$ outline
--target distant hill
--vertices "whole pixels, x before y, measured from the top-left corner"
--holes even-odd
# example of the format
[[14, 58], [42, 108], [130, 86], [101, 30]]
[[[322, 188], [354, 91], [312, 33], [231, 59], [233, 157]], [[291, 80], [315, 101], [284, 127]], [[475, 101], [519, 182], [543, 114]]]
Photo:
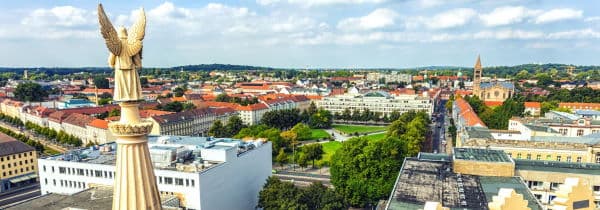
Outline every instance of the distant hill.
[[[560, 72], [565, 71], [569, 64], [521, 64], [523, 65], [509, 66], [492, 66], [484, 67], [484, 75], [496, 75], [502, 77], [506, 75], [513, 75], [523, 70], [530, 72], [528, 73], [545, 72], [554, 69], [558, 70]], [[300, 70], [302, 69], [286, 68], [277, 68], [257, 66], [222, 64], [200, 64], [196, 65], [189, 65], [170, 67], [165, 68], [147, 67], [143, 68], [147, 70], [155, 69], [168, 70], [200, 71], [209, 71], [218, 70], [225, 71], [229, 70], [233, 71], [256, 70]], [[0, 67], [0, 73], [5, 72], [14, 72], [20, 74], [25, 70], [29, 70], [31, 72], [44, 72], [49, 75], [58, 74], [73, 74], [82, 72], [99, 73], [112, 73], [111, 69], [107, 67], [82, 67], [78, 68], [60, 67], [28, 67], [14, 68]], [[317, 69], [315, 70], [393, 70], [408, 71], [435, 70], [454, 71], [461, 70], [467, 75], [471, 73], [473, 67], [445, 66], [427, 66], [423, 67], [403, 68], [372, 68], [350, 69], [325, 68]], [[600, 70], [600, 66], [576, 66], [575, 72], [582, 72], [592, 70]]]
[[197, 65], [190, 65], [171, 67], [170, 69], [174, 70], [195, 71], [204, 71], [225, 70], [231, 70], [235, 71], [246, 70], [274, 70], [274, 68], [268, 67], [263, 67], [251, 66], [243, 65], [221, 64], [201, 64]]

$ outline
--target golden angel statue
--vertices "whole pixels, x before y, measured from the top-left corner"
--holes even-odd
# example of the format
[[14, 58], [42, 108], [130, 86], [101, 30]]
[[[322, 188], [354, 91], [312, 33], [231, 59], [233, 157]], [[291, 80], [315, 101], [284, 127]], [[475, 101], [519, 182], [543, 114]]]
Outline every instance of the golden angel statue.
[[121, 26], [117, 32], [108, 18], [104, 11], [102, 4], [98, 4], [98, 15], [101, 33], [110, 52], [108, 60], [109, 66], [115, 70], [115, 77], [114, 75], [115, 84], [113, 96], [113, 100], [117, 102], [136, 101], [142, 100], [141, 87], [138, 71], [142, 65], [142, 42], [145, 32], [146, 19], [144, 10], [141, 8], [138, 19], [130, 29], [128, 30]]

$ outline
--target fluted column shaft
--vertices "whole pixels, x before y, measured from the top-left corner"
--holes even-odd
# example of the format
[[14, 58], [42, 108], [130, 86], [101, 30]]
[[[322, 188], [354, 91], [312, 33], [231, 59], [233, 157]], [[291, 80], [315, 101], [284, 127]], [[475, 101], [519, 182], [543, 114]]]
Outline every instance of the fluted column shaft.
[[120, 121], [111, 123], [109, 127], [115, 136], [117, 136], [117, 159], [116, 163], [113, 202], [113, 210], [161, 209], [160, 199], [149, 151], [147, 143], [147, 136], [151, 129], [152, 123], [140, 120], [138, 107], [137, 103], [125, 102], [120, 104], [121, 108], [121, 117]]

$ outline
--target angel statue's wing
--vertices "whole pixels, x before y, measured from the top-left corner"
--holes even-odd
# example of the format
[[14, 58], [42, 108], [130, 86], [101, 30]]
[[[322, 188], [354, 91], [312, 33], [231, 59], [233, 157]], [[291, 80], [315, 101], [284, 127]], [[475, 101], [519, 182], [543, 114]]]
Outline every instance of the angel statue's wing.
[[143, 8], [142, 8], [139, 14], [139, 16], [136, 22], [131, 27], [128, 31], [128, 36], [127, 40], [128, 48], [127, 46], [129, 52], [128, 54], [132, 55], [136, 54], [141, 50], [142, 46], [142, 41], [145, 35], [146, 19], [145, 12]]
[[117, 32], [108, 18], [104, 11], [102, 4], [98, 4], [98, 16], [100, 27], [101, 33], [110, 52], [118, 56], [121, 54], [121, 43], [118, 36]]

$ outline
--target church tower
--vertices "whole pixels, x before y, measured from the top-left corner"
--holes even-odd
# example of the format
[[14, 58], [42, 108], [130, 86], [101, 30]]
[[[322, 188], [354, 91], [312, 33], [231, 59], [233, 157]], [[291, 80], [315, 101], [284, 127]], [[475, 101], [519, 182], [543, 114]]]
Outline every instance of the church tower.
[[482, 67], [480, 59], [480, 56], [478, 55], [474, 68], [473, 75], [473, 93], [476, 95], [478, 95], [480, 87], [481, 80], [482, 74]]

